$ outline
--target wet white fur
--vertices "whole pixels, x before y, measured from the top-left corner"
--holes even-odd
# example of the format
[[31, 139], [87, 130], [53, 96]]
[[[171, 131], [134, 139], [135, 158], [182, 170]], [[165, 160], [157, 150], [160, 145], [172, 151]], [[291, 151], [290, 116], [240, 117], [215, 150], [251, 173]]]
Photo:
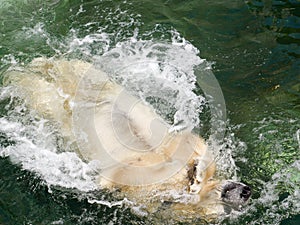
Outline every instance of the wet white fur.
[[[79, 152], [85, 160], [99, 160], [101, 169], [101, 175], [99, 179], [99, 185], [104, 188], [119, 189], [127, 197], [147, 206], [147, 212], [156, 212], [165, 201], [173, 202], [171, 209], [173, 214], [192, 216], [199, 215], [204, 216], [223, 213], [222, 205], [219, 203], [220, 193], [219, 181], [213, 180], [215, 165], [206, 145], [202, 139], [188, 131], [173, 133], [169, 132], [170, 126], [159, 116], [155, 112], [151, 106], [132, 95], [122, 87], [109, 79], [105, 73], [94, 68], [91, 64], [77, 60], [54, 60], [42, 58], [34, 59], [26, 68], [13, 69], [5, 75], [5, 85], [14, 85], [21, 89], [22, 95], [28, 106], [35, 110], [41, 115], [54, 121], [60, 125], [61, 132], [66, 141], [76, 141], [79, 147]], [[188, 178], [188, 172], [195, 164], [197, 168], [192, 185]]]

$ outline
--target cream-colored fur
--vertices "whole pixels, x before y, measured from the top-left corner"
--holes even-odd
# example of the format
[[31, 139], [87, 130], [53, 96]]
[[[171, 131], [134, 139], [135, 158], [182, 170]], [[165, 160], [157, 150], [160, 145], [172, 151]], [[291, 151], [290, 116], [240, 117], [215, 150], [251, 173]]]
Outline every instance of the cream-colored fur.
[[20, 90], [26, 103], [40, 114], [54, 121], [60, 125], [61, 132], [66, 141], [77, 141], [79, 152], [85, 160], [99, 160], [101, 169], [99, 180], [99, 185], [104, 188], [121, 190], [121, 195], [146, 206], [146, 212], [156, 212], [163, 208], [173, 215], [202, 216], [222, 213], [222, 208], [219, 202], [220, 195], [219, 182], [213, 179], [215, 168], [214, 161], [203, 140], [189, 131], [169, 132], [170, 126], [146, 103], [133, 96], [119, 85], [109, 79], [105, 73], [94, 68], [91, 64], [77, 60], [55, 60], [40, 58], [34, 60], [25, 68], [14, 69], [6, 73], [4, 81], [6, 85], [16, 85]]

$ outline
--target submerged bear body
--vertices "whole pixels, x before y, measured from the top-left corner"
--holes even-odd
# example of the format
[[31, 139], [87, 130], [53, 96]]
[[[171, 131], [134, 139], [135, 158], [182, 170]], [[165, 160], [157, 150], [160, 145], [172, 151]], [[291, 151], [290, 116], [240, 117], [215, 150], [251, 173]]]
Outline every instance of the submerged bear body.
[[59, 125], [60, 131], [66, 142], [75, 143], [78, 147], [77, 153], [84, 159], [88, 161], [94, 160], [99, 162], [99, 177], [98, 182], [100, 187], [118, 191], [119, 195], [144, 206], [147, 213], [154, 213], [161, 211], [163, 215], [169, 214], [180, 218], [187, 217], [211, 219], [225, 213], [226, 208], [236, 204], [243, 205], [248, 199], [251, 193], [249, 187], [237, 182], [218, 180], [214, 177], [215, 169], [215, 163], [203, 139], [188, 130], [176, 132], [170, 132], [170, 125], [161, 118], [150, 105], [130, 93], [121, 86], [110, 79], [105, 73], [88, 63], [77, 60], [56, 60], [39, 58], [32, 61], [26, 68], [12, 69], [6, 73], [4, 81], [5, 85], [12, 85], [20, 89], [20, 95], [28, 106], [44, 117]]

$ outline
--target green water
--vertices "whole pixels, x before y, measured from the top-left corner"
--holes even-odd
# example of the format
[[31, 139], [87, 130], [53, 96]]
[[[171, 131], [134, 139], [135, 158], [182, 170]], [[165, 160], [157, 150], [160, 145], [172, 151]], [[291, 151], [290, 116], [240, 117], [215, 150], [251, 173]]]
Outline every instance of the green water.
[[[237, 169], [237, 176], [253, 188], [253, 197], [248, 207], [242, 212], [223, 219], [219, 224], [300, 224], [300, 98], [300, 0], [279, 1], [205, 0], [143, 0], [139, 1], [79, 0], [0, 0], [0, 69], [3, 73], [12, 63], [25, 64], [40, 56], [62, 56], [90, 61], [93, 56], [100, 55], [110, 50], [118, 43], [125, 41], [134, 36], [141, 39], [159, 42], [170, 42], [176, 31], [200, 51], [200, 57], [214, 63], [212, 71], [219, 82], [225, 98], [228, 118], [227, 134], [223, 146], [231, 150]], [[43, 178], [9, 156], [1, 156], [0, 161], [0, 224], [6, 225], [15, 224], [149, 224], [154, 223], [151, 218], [138, 217], [125, 207], [108, 207], [104, 205], [89, 203], [89, 197], [114, 201], [109, 193], [96, 193], [92, 191], [84, 194], [75, 188], [68, 188], [53, 184], [49, 185]], [[1, 99], [0, 116], [6, 118], [12, 115], [9, 97]], [[7, 148], [16, 144], [10, 139], [6, 133], [0, 131], [0, 148]], [[196, 221], [192, 224], [203, 224]], [[172, 222], [161, 220], [167, 224]]]

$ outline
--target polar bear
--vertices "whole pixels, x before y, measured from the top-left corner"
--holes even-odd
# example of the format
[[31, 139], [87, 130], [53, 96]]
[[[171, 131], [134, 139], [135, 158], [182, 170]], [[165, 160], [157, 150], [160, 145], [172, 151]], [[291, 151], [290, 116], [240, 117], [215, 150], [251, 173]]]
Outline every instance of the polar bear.
[[91, 63], [76, 60], [36, 58], [30, 64], [23, 68], [13, 68], [6, 72], [3, 81], [5, 85], [12, 85], [20, 89], [20, 95], [28, 106], [44, 117], [49, 119], [59, 125], [60, 131], [66, 142], [76, 143], [78, 147], [78, 153], [85, 161], [97, 160], [100, 165], [98, 182], [100, 187], [118, 191], [116, 193], [144, 206], [147, 213], [163, 212], [164, 215], [169, 214], [173, 218], [180, 218], [189, 217], [196, 218], [200, 217], [208, 220], [229, 212], [233, 209], [238, 209], [247, 202], [251, 194], [251, 189], [247, 185], [237, 182], [225, 180], [219, 180], [214, 177], [216, 168], [214, 160], [203, 139], [189, 130], [170, 132], [170, 125], [161, 118], [150, 105], [131, 94], [121, 86], [112, 80], [102, 71], [96, 68]]

